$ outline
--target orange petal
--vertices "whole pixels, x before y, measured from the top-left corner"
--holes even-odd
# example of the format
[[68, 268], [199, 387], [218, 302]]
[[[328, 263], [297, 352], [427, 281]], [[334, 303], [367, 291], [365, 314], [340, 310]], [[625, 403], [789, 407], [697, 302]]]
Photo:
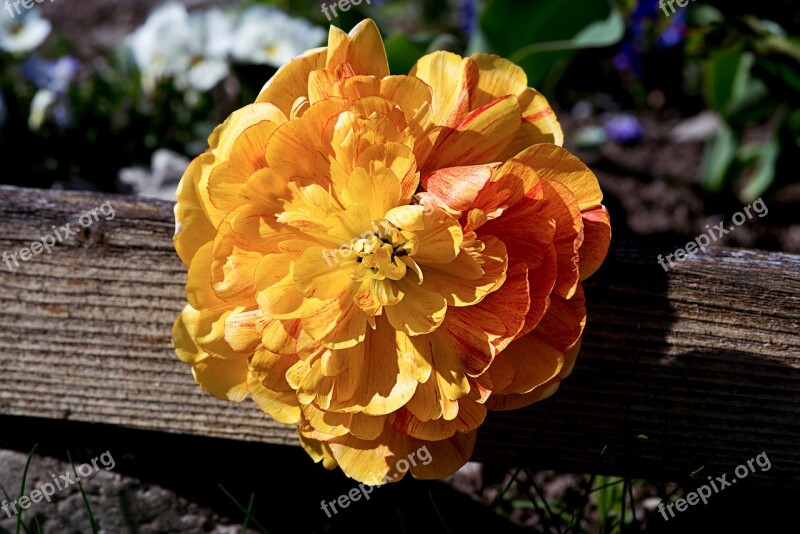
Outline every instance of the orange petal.
[[333, 349], [342, 349], [352, 347], [364, 341], [366, 333], [367, 318], [354, 300], [359, 286], [353, 283], [340, 297], [328, 300], [308, 299], [302, 309], [302, 328], [309, 336], [326, 347]]
[[434, 152], [425, 164], [423, 171], [430, 171], [441, 168], [455, 166], [465, 166], [485, 164], [494, 162], [511, 140], [521, 124], [521, 112], [515, 96], [506, 96], [497, 99], [473, 111], [460, 123], [453, 128], [446, 129], [438, 138], [434, 147]]
[[604, 205], [582, 213], [584, 229], [584, 239], [579, 252], [580, 259], [579, 266], [581, 280], [587, 279], [597, 271], [605, 260], [609, 249], [611, 237], [610, 215]]
[[564, 357], [562, 353], [543, 343], [531, 335], [527, 335], [511, 343], [496, 359], [502, 359], [509, 363], [514, 368], [514, 376], [512, 381], [505, 389], [495, 391], [495, 393], [516, 393], [521, 394], [526, 393], [558, 376], [564, 366]]
[[487, 408], [491, 410], [498, 411], [513, 410], [525, 407], [548, 398], [556, 392], [562, 380], [570, 374], [580, 348], [580, 341], [575, 346], [563, 355], [563, 364], [559, 373], [554, 377], [526, 393], [520, 394], [496, 394], [491, 396], [486, 403]]
[[581, 212], [587, 211], [600, 207], [603, 197], [599, 184], [594, 174], [582, 161], [565, 149], [555, 145], [547, 144], [541, 144], [533, 146], [514, 157], [532, 167], [540, 178], [557, 181], [567, 186], [576, 198]]
[[586, 323], [586, 310], [583, 290], [580, 284], [575, 294], [570, 300], [552, 294], [550, 306], [547, 312], [531, 335], [560, 352], [565, 352], [574, 346], [579, 341]]
[[443, 479], [449, 477], [461, 468], [469, 460], [472, 455], [478, 431], [472, 431], [468, 433], [457, 433], [452, 437], [445, 440], [429, 442], [411, 438], [408, 445], [412, 452], [416, 452], [417, 463], [410, 468], [413, 476], [418, 479]]
[[338, 465], [334, 457], [328, 444], [305, 436], [300, 432], [298, 430], [298, 436], [300, 443], [303, 448], [309, 455], [315, 463], [322, 462], [324, 467], [329, 470], [335, 469]]
[[249, 353], [253, 353], [261, 342], [261, 333], [270, 319], [263, 314], [259, 309], [249, 310], [243, 308], [238, 308], [227, 316], [225, 324], [225, 340], [235, 352]]
[[571, 298], [580, 283], [578, 265], [579, 258], [578, 251], [584, 240], [583, 223], [575, 198], [567, 187], [559, 182], [546, 180], [542, 182], [544, 198], [540, 204], [542, 212], [542, 217], [555, 221], [555, 233], [553, 241], [557, 256], [558, 275], [553, 289], [554, 293], [565, 298]]
[[423, 185], [427, 191], [435, 196], [453, 210], [460, 211], [465, 211], [472, 208], [479, 193], [491, 179], [495, 166], [489, 165], [477, 165], [465, 167], [450, 167], [436, 170], [423, 177]]
[[[486, 371], [495, 355], [512, 341], [523, 327], [530, 302], [527, 269], [525, 265], [518, 262], [509, 269], [505, 283], [495, 292], [486, 297], [482, 302], [474, 306], [450, 309], [446, 319], [441, 328], [443, 334], [449, 336], [460, 349], [460, 357], [464, 370], [471, 376], [477, 376]], [[475, 324], [481, 324], [480, 330], [475, 328]]]

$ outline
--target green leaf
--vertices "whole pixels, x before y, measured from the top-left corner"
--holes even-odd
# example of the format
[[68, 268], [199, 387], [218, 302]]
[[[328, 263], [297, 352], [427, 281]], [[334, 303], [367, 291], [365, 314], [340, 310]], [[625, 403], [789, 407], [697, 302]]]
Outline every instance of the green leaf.
[[703, 164], [702, 175], [702, 184], [708, 190], [716, 192], [720, 191], [725, 183], [727, 177], [732, 163], [735, 159], [738, 145], [738, 140], [732, 130], [727, 124], [723, 124], [720, 130], [716, 136], [710, 140], [706, 146]]
[[495, 53], [508, 58], [522, 67], [529, 76], [529, 86], [541, 85], [552, 68], [561, 60], [570, 58], [576, 50], [609, 46], [619, 42], [624, 35], [625, 27], [624, 20], [616, 5], [609, 0], [540, 0], [533, 2], [520, 2], [516, 0], [489, 0], [486, 4], [480, 19], [481, 37]]
[[385, 43], [386, 50], [391, 72], [394, 74], [407, 74], [419, 59], [427, 53], [433, 39], [428, 37], [418, 37], [410, 38], [402, 32], [398, 32], [391, 36]]
[[759, 80], [751, 78], [751, 70], [755, 62], [755, 56], [750, 52], [743, 52], [739, 44], [738, 45], [720, 52], [707, 61], [705, 69], [705, 91], [707, 100], [710, 106], [726, 118], [733, 116], [740, 109], [765, 95], [766, 88]]
[[740, 158], [744, 165], [751, 167], [753, 171], [748, 180], [746, 185], [739, 194], [740, 200], [744, 203], [749, 203], [757, 199], [767, 190], [774, 180], [777, 161], [780, 155], [780, 144], [776, 136], [762, 144], [747, 147], [741, 151]]

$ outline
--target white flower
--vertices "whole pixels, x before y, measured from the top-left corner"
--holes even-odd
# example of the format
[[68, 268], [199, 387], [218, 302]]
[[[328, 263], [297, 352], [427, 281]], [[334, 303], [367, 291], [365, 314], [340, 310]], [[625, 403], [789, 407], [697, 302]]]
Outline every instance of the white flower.
[[127, 39], [127, 45], [131, 51], [133, 58], [141, 73], [145, 89], [149, 91], [153, 90], [157, 81], [187, 69], [189, 61], [188, 45], [189, 39], [189, 16], [184, 6], [177, 2], [169, 2], [155, 9], [150, 15], [145, 23], [134, 31]]
[[248, 9], [240, 15], [236, 29], [232, 52], [234, 58], [242, 63], [265, 64], [277, 68], [309, 49], [320, 45], [326, 36], [325, 30], [315, 26], [304, 20], [290, 17], [280, 10], [272, 7], [258, 5]]
[[229, 74], [229, 66], [228, 59], [233, 39], [233, 29], [234, 21], [229, 15], [216, 8], [194, 13], [190, 16], [190, 39], [188, 45], [190, 57], [190, 65], [185, 74], [185, 84], [197, 91], [204, 92], [213, 88]]
[[37, 92], [32, 100], [28, 123], [31, 130], [35, 131], [39, 130], [46, 120], [51, 109], [56, 104], [57, 96], [54, 92], [44, 89], [37, 91]]
[[128, 45], [143, 77], [143, 82], [147, 90], [152, 90], [159, 79], [172, 78], [179, 89], [191, 89], [201, 92], [210, 90], [229, 74], [228, 58], [232, 39], [233, 19], [219, 9], [214, 8], [189, 14], [182, 4], [170, 1], [153, 11], [147, 21], [128, 38]]
[[167, 149], [159, 149], [152, 155], [151, 169], [135, 168], [125, 168], [120, 170], [119, 179], [122, 184], [132, 190], [134, 194], [141, 196], [161, 199], [175, 202], [177, 186], [190, 161], [185, 156]]
[[0, 50], [11, 53], [23, 53], [31, 51], [41, 45], [51, 32], [52, 27], [51, 23], [40, 15], [37, 9], [31, 8], [12, 18], [6, 15], [0, 16]]

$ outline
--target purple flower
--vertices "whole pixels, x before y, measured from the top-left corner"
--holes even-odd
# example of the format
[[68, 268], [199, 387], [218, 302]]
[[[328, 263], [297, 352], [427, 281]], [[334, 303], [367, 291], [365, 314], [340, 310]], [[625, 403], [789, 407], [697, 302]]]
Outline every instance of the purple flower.
[[462, 0], [462, 28], [465, 33], [471, 37], [477, 28], [478, 22], [478, 9], [475, 0]]
[[629, 144], [641, 141], [644, 135], [644, 130], [640, 122], [636, 116], [629, 114], [615, 114], [605, 121], [604, 128], [609, 138], [614, 141], [621, 144]]
[[668, 49], [679, 45], [685, 40], [687, 8], [681, 8], [667, 18], [659, 6], [661, 0], [641, 0], [630, 17], [627, 35], [620, 44], [619, 49], [613, 60], [614, 67], [621, 72], [631, 72], [638, 76], [642, 75], [644, 70], [643, 57], [649, 45], [654, 44], [657, 48]]
[[80, 62], [75, 58], [71, 56], [64, 56], [56, 60], [47, 60], [37, 56], [32, 56], [23, 64], [23, 72], [26, 78], [38, 88], [43, 90], [47, 90], [57, 94], [63, 94], [67, 92], [71, 83], [78, 73], [80, 66]]

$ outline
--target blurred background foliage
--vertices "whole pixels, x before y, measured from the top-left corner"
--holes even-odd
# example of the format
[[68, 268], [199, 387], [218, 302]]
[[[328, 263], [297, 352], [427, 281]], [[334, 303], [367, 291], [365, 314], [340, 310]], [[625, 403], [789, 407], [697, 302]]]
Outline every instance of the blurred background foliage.
[[0, 154], [8, 163], [0, 182], [37, 187], [61, 187], [106, 190], [141, 189], [147, 180], [163, 180], [151, 187], [167, 199], [173, 184], [156, 167], [180, 168], [183, 162], [204, 150], [208, 133], [231, 111], [252, 101], [265, 81], [291, 56], [324, 42], [324, 27], [331, 23], [348, 30], [366, 16], [375, 19], [383, 31], [393, 73], [406, 73], [423, 54], [436, 50], [495, 53], [513, 60], [527, 71], [530, 84], [543, 92], [560, 113], [611, 100], [615, 115], [601, 127], [583, 127], [567, 134], [577, 146], [590, 149], [610, 140], [630, 145], [642, 136], [639, 114], [656, 111], [687, 119], [705, 113], [701, 135], [706, 146], [699, 183], [711, 194], [736, 195], [741, 202], [750, 202], [773, 186], [778, 176], [792, 180], [800, 142], [800, 13], [790, 0], [766, 0], [741, 4], [712, 0], [659, 2], [652, 0], [380, 0], [364, 1], [328, 21], [320, 2], [304, 0], [254, 0], [241, 2], [192, 2], [201, 6], [188, 11], [179, 4], [154, 5], [144, 23], [112, 43], [87, 49], [61, 33], [57, 20], [48, 21], [49, 6], [10, 17], [7, 11], [0, 12]]

